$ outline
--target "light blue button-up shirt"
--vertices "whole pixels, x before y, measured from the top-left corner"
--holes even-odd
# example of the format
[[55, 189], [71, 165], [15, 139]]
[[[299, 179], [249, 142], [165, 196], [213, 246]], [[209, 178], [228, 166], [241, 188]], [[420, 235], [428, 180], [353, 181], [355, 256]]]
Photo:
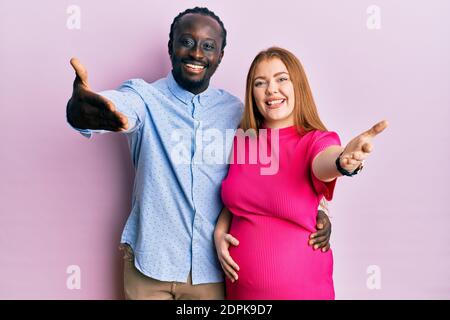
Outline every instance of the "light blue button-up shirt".
[[[243, 106], [240, 100], [227, 92], [210, 87], [202, 93], [195, 95], [181, 88], [170, 73], [167, 77], [150, 84], [140, 79], [125, 81], [118, 90], [103, 91], [99, 93], [112, 101], [118, 110], [127, 116], [130, 126], [126, 134], [136, 174], [133, 191], [132, 208], [121, 238], [121, 242], [130, 244], [135, 254], [135, 265], [138, 270], [149, 277], [163, 281], [186, 282], [190, 271], [192, 271], [192, 284], [210, 283], [223, 281], [223, 274], [214, 248], [213, 233], [216, 222], [223, 205], [220, 196], [221, 183], [228, 171], [227, 161], [232, 147], [234, 133], [242, 117]], [[89, 138], [93, 132], [105, 132], [100, 130], [78, 130]]]

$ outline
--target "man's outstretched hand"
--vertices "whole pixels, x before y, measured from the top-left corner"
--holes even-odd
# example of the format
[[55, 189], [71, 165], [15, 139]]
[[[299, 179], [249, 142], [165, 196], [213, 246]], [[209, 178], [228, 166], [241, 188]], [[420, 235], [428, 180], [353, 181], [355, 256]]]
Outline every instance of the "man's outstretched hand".
[[115, 105], [109, 100], [94, 92], [89, 88], [87, 71], [77, 58], [71, 58], [70, 63], [75, 71], [76, 75], [73, 86], [73, 93], [71, 98], [68, 102], [67, 109], [67, 118], [69, 123], [73, 126], [80, 129], [86, 129], [116, 131], [124, 131], [128, 129], [128, 120], [125, 115], [117, 111]]

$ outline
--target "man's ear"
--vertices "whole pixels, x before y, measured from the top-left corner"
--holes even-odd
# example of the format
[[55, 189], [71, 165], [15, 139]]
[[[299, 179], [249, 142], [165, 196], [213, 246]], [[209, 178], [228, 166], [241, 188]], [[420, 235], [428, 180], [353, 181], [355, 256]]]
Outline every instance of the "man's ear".
[[172, 41], [169, 40], [168, 43], [168, 52], [171, 59], [172, 59], [173, 50], [172, 45]]
[[222, 49], [220, 56], [219, 57], [218, 64], [220, 64], [224, 55], [224, 51]]

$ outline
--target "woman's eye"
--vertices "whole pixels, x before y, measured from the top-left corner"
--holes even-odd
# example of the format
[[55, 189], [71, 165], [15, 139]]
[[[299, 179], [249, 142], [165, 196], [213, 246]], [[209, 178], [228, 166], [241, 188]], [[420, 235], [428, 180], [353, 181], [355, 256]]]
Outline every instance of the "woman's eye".
[[263, 82], [255, 82], [254, 86], [255, 84], [255, 87], [259, 87], [263, 85], [265, 83]]
[[281, 77], [283, 78], [279, 78], [280, 83], [281, 82], [286, 81], [289, 79], [286, 77]]

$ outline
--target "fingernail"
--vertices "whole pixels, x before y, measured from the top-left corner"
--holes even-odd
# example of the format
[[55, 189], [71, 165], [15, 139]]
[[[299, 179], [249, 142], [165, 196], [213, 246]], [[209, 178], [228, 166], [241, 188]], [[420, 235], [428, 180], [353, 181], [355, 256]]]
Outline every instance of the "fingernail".
[[315, 251], [318, 247], [318, 245], [315, 245], [314, 247]]

